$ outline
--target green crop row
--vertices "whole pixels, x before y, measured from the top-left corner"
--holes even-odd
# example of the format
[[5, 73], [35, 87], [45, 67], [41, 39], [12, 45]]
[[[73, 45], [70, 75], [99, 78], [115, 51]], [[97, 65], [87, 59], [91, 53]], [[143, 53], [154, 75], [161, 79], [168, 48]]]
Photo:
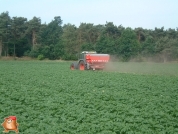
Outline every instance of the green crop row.
[[[4, 117], [11, 115], [15, 115], [19, 124], [19, 130], [21, 134], [30, 134], [34, 133], [47, 134], [124, 134], [153, 134], [157, 133], [164, 134], [173, 134], [178, 133], [178, 76], [174, 75], [156, 75], [144, 74], [122, 73], [118, 71], [87, 71], [69, 70], [70, 62], [61, 62], [29, 61], [0, 61], [0, 123], [4, 121]], [[0, 127], [0, 131], [3, 131], [3, 127]]]

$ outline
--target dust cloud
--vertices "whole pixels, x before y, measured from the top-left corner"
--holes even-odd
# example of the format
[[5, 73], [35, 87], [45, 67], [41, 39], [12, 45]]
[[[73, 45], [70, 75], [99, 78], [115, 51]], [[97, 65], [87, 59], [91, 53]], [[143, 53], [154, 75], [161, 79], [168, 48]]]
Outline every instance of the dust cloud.
[[106, 65], [104, 71], [113, 72], [125, 73], [140, 74], [150, 74], [157, 75], [161, 74], [172, 75], [178, 75], [178, 61], [173, 62], [169, 62], [164, 60], [158, 60], [155, 58], [147, 58], [142, 61], [138, 61], [138, 59], [131, 59], [131, 60], [127, 62], [123, 62], [118, 59], [111, 59]]

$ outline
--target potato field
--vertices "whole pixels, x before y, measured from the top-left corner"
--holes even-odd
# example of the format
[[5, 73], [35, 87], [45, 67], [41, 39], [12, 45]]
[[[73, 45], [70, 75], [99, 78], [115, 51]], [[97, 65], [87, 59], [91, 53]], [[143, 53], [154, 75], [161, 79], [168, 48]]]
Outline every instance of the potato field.
[[[71, 62], [53, 61], [0, 61], [0, 124], [3, 123], [5, 117], [12, 115], [16, 116], [19, 124], [19, 133], [22, 134], [174, 134], [178, 133], [178, 63], [113, 63], [109, 65], [105, 71], [88, 71], [70, 70], [69, 67]], [[0, 133], [4, 130], [2, 126], [0, 128]], [[11, 131], [10, 134], [15, 132]]]

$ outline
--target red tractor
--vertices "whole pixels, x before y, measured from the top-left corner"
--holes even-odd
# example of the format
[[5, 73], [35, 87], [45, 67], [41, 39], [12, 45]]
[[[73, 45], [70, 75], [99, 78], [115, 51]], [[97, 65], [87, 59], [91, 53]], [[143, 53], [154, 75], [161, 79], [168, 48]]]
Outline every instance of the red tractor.
[[78, 62], [72, 63], [70, 67], [71, 70], [77, 69], [82, 70], [102, 70], [104, 69], [107, 62], [109, 62], [110, 56], [109, 54], [98, 54], [94, 51], [95, 52], [91, 51], [93, 52], [89, 51], [84, 51], [80, 53], [79, 57]]

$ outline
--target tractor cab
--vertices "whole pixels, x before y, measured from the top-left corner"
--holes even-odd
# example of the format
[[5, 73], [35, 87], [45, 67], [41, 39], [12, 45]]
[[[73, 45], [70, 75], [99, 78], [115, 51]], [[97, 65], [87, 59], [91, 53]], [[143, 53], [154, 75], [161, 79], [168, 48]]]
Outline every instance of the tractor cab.
[[97, 54], [97, 52], [95, 51], [82, 51], [79, 55], [79, 59], [85, 59], [86, 54]]

